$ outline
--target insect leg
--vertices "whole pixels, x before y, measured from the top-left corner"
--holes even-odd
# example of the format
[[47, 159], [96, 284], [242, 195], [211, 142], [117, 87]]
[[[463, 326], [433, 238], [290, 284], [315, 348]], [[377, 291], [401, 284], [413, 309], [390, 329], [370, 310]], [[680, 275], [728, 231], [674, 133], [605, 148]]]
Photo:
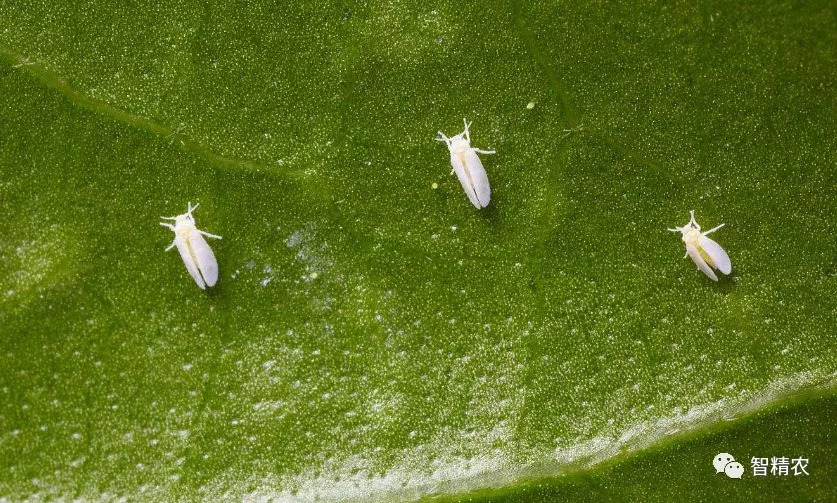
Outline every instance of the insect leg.
[[217, 239], [222, 239], [222, 237], [218, 235], [211, 234], [204, 231], [198, 230], [199, 233], [205, 236]]

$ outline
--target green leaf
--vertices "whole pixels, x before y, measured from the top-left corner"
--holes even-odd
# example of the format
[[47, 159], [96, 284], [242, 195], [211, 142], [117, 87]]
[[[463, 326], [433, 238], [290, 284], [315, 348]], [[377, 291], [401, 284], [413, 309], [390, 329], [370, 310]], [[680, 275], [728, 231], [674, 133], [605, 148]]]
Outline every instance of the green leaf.
[[[523, 480], [583, 469], [655, 444], [668, 434], [721, 424], [721, 420], [811, 388], [834, 390], [837, 359], [834, 343], [837, 281], [835, 138], [837, 21], [831, 2], [674, 3], [664, 5], [457, 3], [204, 3], [4, 2], [0, 7], [0, 455], [0, 498], [175, 499], [409, 499], [489, 488], [513, 488]], [[204, 292], [193, 284], [158, 217], [184, 212], [188, 201], [202, 204], [194, 214], [199, 228], [224, 237], [211, 243], [221, 270], [218, 285]], [[463, 117], [470, 119], [473, 146], [498, 150], [483, 159], [493, 190], [490, 207], [477, 212], [463, 194], [435, 132], [459, 133]], [[727, 224], [712, 236], [731, 254], [733, 273], [714, 284], [683, 259], [683, 243], [665, 229], [686, 223], [691, 208], [704, 228]]]
[[[827, 501], [833, 498], [836, 454], [833, 447], [831, 419], [837, 412], [837, 399], [832, 393], [830, 397], [801, 396], [788, 403], [757, 412], [751, 417], [709, 427], [713, 431], [676, 437], [669, 442], [663, 441], [659, 447], [598, 466], [594, 469], [568, 474], [546, 481], [519, 485], [505, 490], [485, 491], [469, 495], [470, 502], [525, 503], [564, 501], [670, 501], [674, 498], [685, 501], [750, 501], [764, 499], [775, 501]], [[732, 480], [723, 473], [716, 473], [710, 462], [720, 451], [729, 451], [746, 468], [741, 480]], [[752, 457], [767, 458], [766, 473], [755, 476], [752, 469]], [[782, 458], [787, 465], [787, 474], [781, 472]]]

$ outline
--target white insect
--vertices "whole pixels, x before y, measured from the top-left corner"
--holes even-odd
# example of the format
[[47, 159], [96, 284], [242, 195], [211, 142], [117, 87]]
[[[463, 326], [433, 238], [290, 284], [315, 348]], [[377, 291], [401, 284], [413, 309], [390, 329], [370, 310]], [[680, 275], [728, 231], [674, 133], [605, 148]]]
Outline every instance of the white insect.
[[686, 225], [667, 230], [674, 232], [680, 232], [686, 248], [686, 256], [690, 257], [700, 270], [713, 281], [719, 281], [713, 270], [713, 267], [727, 276], [731, 271], [731, 263], [727, 254], [719, 244], [705, 236], [723, 227], [724, 223], [703, 233], [699, 232], [701, 228], [696, 222], [694, 216], [694, 210], [690, 210], [690, 220]]
[[439, 131], [436, 140], [445, 142], [450, 152], [452, 169], [451, 173], [456, 173], [463, 188], [472, 204], [478, 209], [486, 207], [490, 200], [490, 188], [487, 175], [477, 154], [494, 154], [494, 150], [483, 150], [471, 147], [470, 143], [469, 128], [470, 124], [464, 118], [465, 128], [463, 132], [449, 138]]
[[165, 251], [169, 250], [176, 246], [188, 271], [199, 287], [204, 290], [206, 286], [213, 286], [217, 283], [218, 271], [218, 265], [213, 253], [203, 236], [219, 239], [222, 237], [196, 229], [195, 221], [191, 213], [198, 208], [199, 204], [193, 207], [188, 203], [187, 213], [172, 217], [160, 217], [163, 219], [176, 221], [173, 225], [168, 223], [160, 222], [161, 225], [170, 229], [176, 234], [172, 243]]

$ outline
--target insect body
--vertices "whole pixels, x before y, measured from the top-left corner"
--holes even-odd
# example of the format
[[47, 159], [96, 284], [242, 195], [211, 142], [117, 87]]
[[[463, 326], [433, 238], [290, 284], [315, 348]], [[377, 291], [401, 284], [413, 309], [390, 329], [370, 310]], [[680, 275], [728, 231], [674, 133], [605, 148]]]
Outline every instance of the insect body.
[[450, 152], [451, 158], [452, 173], [456, 173], [463, 188], [472, 204], [478, 209], [486, 207], [490, 200], [490, 187], [486, 172], [477, 154], [492, 154], [496, 152], [470, 147], [469, 123], [464, 118], [465, 128], [463, 132], [449, 138], [439, 131], [436, 140], [445, 142]]
[[218, 271], [218, 265], [213, 253], [203, 236], [221, 239], [221, 236], [211, 234], [197, 229], [192, 213], [200, 204], [193, 207], [188, 203], [187, 213], [172, 217], [160, 217], [166, 220], [174, 220], [174, 224], [160, 222], [161, 225], [170, 229], [176, 234], [172, 244], [165, 250], [168, 251], [176, 246], [188, 271], [199, 287], [204, 290], [206, 286], [213, 286], [217, 283]]
[[674, 232], [681, 232], [686, 249], [686, 256], [690, 257], [701, 271], [708, 277], [714, 281], [719, 281], [713, 270], [713, 267], [727, 276], [731, 271], [731, 263], [727, 254], [720, 245], [706, 236], [724, 226], [723, 224], [704, 232], [700, 232], [701, 228], [694, 219], [694, 210], [690, 210], [690, 221], [682, 227], [676, 227], [668, 230]]

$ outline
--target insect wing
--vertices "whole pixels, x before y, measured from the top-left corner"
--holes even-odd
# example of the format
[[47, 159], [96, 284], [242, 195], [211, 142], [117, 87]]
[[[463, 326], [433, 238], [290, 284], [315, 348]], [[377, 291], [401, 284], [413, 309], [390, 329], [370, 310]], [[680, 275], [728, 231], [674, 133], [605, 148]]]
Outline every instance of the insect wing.
[[477, 154], [474, 150], [467, 150], [464, 155], [464, 162], [467, 174], [469, 175], [474, 191], [481, 207], [485, 207], [489, 204], [491, 191], [487, 175], [485, 170]]
[[710, 258], [716, 268], [724, 274], [730, 274], [731, 270], [731, 262], [728, 255], [722, 247], [713, 240], [705, 236], [701, 235], [698, 239], [698, 243], [701, 248]]
[[192, 251], [186, 238], [178, 236], [174, 241], [187, 270], [201, 290], [205, 288], [205, 283], [203, 278], [201, 277], [196, 260], [192, 253]]
[[464, 156], [455, 153], [451, 153], [451, 164], [464, 190], [472, 204], [478, 209], [482, 207], [475, 191], [467, 170]]
[[194, 254], [197, 266], [207, 286], [213, 286], [216, 284], [218, 275], [218, 267], [216, 259], [211, 249], [204, 238], [196, 228], [188, 234], [188, 240]]
[[699, 250], [691, 244], [687, 244], [686, 249], [687, 253], [700, 270], [708, 277], [714, 281], [718, 281], [718, 279], [714, 272], [711, 268], [706, 262], [700, 254]]

